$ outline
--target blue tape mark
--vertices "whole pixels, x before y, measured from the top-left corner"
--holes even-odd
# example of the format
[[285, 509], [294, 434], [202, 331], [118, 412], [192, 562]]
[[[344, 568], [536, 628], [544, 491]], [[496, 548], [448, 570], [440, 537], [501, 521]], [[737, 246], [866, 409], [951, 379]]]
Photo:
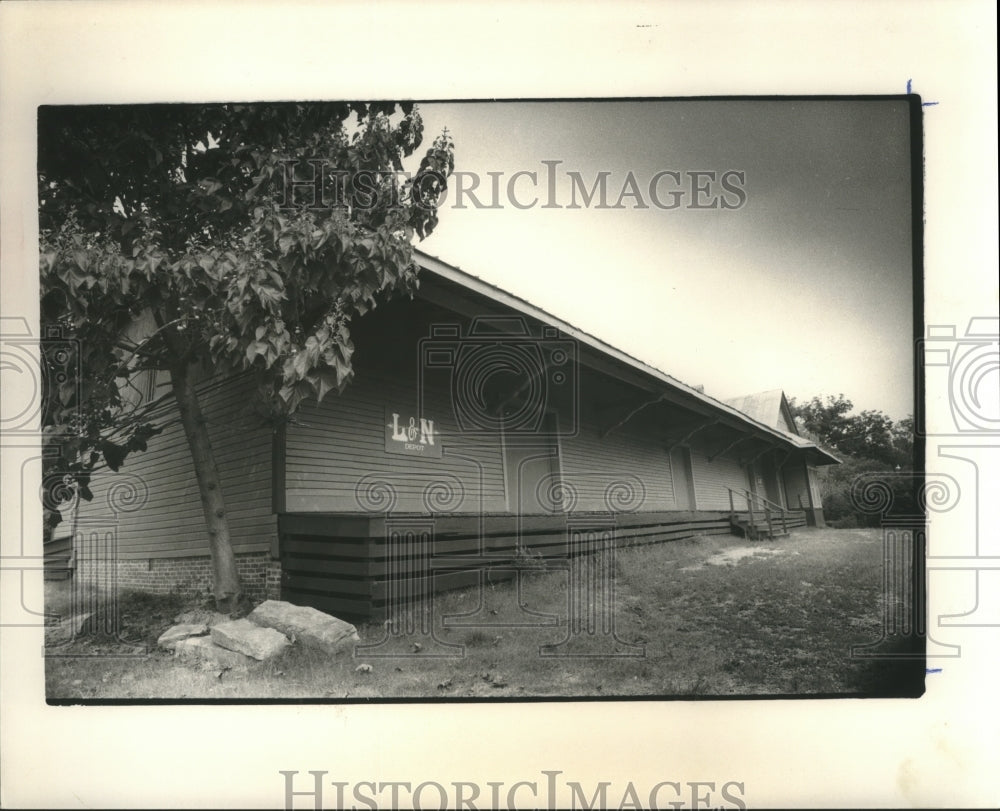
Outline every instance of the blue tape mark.
[[[912, 94], [912, 79], [908, 79], [906, 85], [906, 94]], [[921, 105], [923, 107], [931, 106], [935, 106], [940, 103], [935, 101], [933, 102], [922, 102]]]
[[926, 668], [925, 670], [927, 674], [939, 673], [942, 672], [942, 668]]

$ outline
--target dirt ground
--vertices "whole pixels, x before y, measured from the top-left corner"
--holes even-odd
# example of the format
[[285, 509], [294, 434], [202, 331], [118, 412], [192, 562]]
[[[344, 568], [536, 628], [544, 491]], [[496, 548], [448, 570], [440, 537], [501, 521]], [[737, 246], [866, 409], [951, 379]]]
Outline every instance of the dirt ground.
[[[781, 540], [750, 542], [734, 537], [693, 538], [660, 545], [619, 549], [613, 562], [603, 561], [614, 575], [601, 587], [573, 591], [566, 569], [525, 572], [518, 580], [438, 595], [430, 605], [425, 634], [419, 617], [401, 616], [396, 623], [359, 626], [361, 641], [353, 650], [331, 658], [293, 646], [278, 659], [255, 664], [245, 671], [210, 669], [184, 663], [156, 647], [156, 639], [182, 612], [202, 605], [175, 595], [122, 594], [116, 601], [112, 633], [84, 633], [67, 642], [50, 629], [46, 673], [47, 697], [56, 702], [123, 700], [314, 699], [345, 701], [391, 698], [494, 699], [639, 696], [674, 698], [723, 696], [920, 695], [925, 667], [920, 659], [901, 657], [910, 639], [891, 636], [879, 651], [897, 654], [895, 658], [863, 657], [855, 647], [879, 641], [886, 607], [897, 607], [901, 596], [883, 594], [881, 531], [802, 529]], [[66, 583], [47, 583], [47, 612], [68, 615], [71, 594]]]

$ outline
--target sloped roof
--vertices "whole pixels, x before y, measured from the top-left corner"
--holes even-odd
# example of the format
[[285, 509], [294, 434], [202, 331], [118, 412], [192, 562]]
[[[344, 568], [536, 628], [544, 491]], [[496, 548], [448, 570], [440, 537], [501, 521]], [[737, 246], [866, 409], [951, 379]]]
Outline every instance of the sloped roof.
[[[416, 261], [424, 269], [442, 278], [452, 281], [473, 292], [478, 293], [544, 324], [551, 326], [606, 356], [633, 368], [674, 392], [710, 408], [717, 413], [743, 424], [748, 431], [766, 435], [794, 449], [807, 451], [810, 463], [819, 465], [836, 464], [839, 460], [809, 441], [779, 428], [768, 421], [759, 420], [731, 404], [709, 396], [699, 389], [682, 382], [579, 329], [525, 300], [423, 251], [415, 250]], [[777, 393], [783, 396], [780, 388]]]
[[[809, 454], [810, 462], [820, 465], [839, 463], [838, 459], [814, 443], [798, 435], [793, 416], [782, 389], [773, 389], [726, 400], [727, 404], [738, 409], [756, 421], [763, 423], [785, 434], [794, 444], [805, 450], [814, 449]], [[783, 427], [783, 423], [790, 425], [794, 431], [788, 431]]]
[[782, 431], [781, 409], [784, 395], [782, 388], [770, 390], [728, 399], [724, 401], [757, 421]]

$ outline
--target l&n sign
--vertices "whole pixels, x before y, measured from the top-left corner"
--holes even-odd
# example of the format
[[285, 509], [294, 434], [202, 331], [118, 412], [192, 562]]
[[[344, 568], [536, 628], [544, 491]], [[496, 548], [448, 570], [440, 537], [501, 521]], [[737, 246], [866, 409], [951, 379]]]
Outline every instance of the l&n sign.
[[442, 453], [438, 434], [432, 420], [410, 416], [401, 411], [386, 407], [385, 451], [389, 453], [412, 456], [414, 455], [441, 459]]

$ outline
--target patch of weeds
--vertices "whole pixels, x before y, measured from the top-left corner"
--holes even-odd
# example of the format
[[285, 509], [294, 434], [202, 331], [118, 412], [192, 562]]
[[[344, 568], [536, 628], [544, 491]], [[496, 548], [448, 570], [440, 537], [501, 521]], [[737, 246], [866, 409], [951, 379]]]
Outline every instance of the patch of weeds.
[[629, 533], [618, 535], [616, 541], [616, 545], [618, 549], [632, 549], [641, 545], [639, 536], [633, 532], [629, 532]]
[[469, 647], [484, 647], [491, 643], [492, 637], [484, 630], [477, 629], [470, 632], [465, 639], [465, 644]]
[[515, 568], [524, 571], [545, 571], [547, 568], [547, 562], [540, 552], [532, 549], [519, 543], [515, 550], [513, 558], [513, 564]]
[[[923, 666], [849, 659], [850, 644], [874, 640], [882, 620], [881, 537], [877, 530], [804, 530], [768, 545], [786, 552], [785, 557], [747, 557], [739, 566], [704, 566], [694, 571], [682, 570], [713, 555], [746, 548], [743, 538], [702, 534], [667, 544], [644, 544], [623, 550], [614, 560], [615, 641], [601, 634], [566, 635], [571, 595], [567, 571], [525, 548], [518, 567], [507, 557], [505, 579], [484, 577], [482, 585], [436, 596], [431, 616], [439, 639], [466, 646], [465, 657], [413, 656], [424, 617], [416, 610], [399, 612], [391, 629], [378, 620], [358, 625], [363, 645], [386, 641], [366, 673], [357, 670], [365, 655], [352, 650], [330, 657], [295, 645], [277, 659], [244, 672], [204, 673], [158, 653], [138, 661], [50, 659], [45, 663], [48, 696], [99, 696], [154, 697], [209, 696], [359, 698], [453, 695], [496, 698], [499, 690], [544, 696], [723, 695], [858, 693], [918, 695], [923, 685]], [[121, 594], [121, 617], [154, 639], [192, 599], [178, 595]], [[482, 625], [442, 627], [444, 616], [477, 617]], [[618, 642], [645, 644], [642, 656], [616, 656]], [[89, 654], [99, 653], [91, 636], [74, 641]], [[65, 599], [65, 588], [45, 605], [49, 610]], [[543, 645], [559, 656], [538, 656]]]
[[708, 681], [704, 675], [700, 674], [697, 677], [683, 692], [689, 695], [700, 695], [707, 692]]

